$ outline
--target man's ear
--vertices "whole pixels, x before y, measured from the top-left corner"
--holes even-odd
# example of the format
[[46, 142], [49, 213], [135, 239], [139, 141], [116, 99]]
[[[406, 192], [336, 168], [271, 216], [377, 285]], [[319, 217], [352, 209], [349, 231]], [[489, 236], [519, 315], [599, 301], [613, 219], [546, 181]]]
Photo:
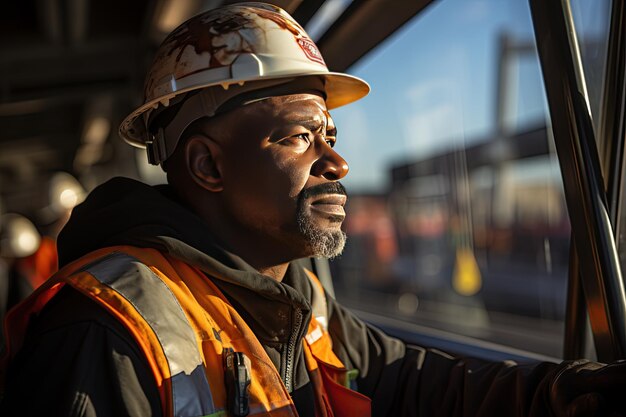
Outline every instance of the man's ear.
[[185, 158], [186, 164], [190, 177], [195, 181], [197, 185], [209, 191], [215, 192], [219, 192], [223, 190], [223, 184], [220, 166], [221, 160], [221, 154], [219, 146], [213, 139], [203, 135], [192, 135], [187, 141], [185, 151]]

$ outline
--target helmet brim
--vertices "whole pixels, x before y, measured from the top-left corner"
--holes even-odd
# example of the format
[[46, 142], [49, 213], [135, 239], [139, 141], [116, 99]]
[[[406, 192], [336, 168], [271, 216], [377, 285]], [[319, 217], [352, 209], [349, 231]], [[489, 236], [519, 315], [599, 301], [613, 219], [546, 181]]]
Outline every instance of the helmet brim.
[[[325, 82], [326, 106], [330, 110], [352, 103], [366, 96], [370, 90], [369, 84], [360, 78], [347, 74], [332, 72], [322, 72], [316, 73], [308, 72], [305, 74], [288, 74], [280, 76], [270, 77], [264, 77], [263, 80], [267, 80], [283, 78], [294, 78], [316, 76], [323, 78]], [[136, 109], [124, 119], [119, 128], [119, 134], [126, 142], [133, 146], [145, 149], [147, 136], [142, 116], [146, 112], [157, 107], [161, 103], [166, 100], [170, 100], [179, 95], [191, 91], [222, 84], [216, 82], [199, 85], [195, 85], [191, 87], [173, 92], [171, 95], [157, 98], [146, 103]], [[235, 81], [230, 84], [235, 84], [247, 80]]]

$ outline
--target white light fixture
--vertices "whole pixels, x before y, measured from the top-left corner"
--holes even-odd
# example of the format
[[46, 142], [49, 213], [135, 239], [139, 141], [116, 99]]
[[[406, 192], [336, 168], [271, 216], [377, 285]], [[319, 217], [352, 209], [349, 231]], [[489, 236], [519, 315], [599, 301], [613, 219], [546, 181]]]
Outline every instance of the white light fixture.
[[8, 213], [0, 217], [0, 252], [2, 256], [18, 258], [26, 257], [32, 255], [39, 247], [41, 240], [41, 236], [31, 221], [21, 215], [13, 213]]

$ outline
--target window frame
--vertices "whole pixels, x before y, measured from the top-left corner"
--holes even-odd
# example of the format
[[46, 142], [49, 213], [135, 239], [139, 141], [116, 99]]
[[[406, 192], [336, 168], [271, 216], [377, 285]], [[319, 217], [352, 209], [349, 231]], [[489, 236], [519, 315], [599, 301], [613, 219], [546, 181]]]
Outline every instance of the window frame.
[[[568, 0], [528, 0], [530, 7], [544, 80], [556, 149], [564, 182], [565, 193], [572, 229], [570, 255], [567, 310], [565, 320], [564, 355], [565, 359], [585, 357], [590, 341], [585, 339], [591, 325], [598, 360], [607, 361], [623, 358], [626, 351], [626, 301], [615, 237], [618, 233], [626, 159], [623, 154], [626, 134], [626, 6], [620, 1], [612, 1], [605, 84], [602, 100], [603, 114], [599, 132], [603, 140], [598, 143], [594, 134], [584, 81], [584, 75]], [[318, 43], [331, 70], [344, 71], [414, 16], [437, 0], [421, 0], [409, 6], [391, 8], [382, 0], [366, 2], [354, 1], [320, 39]], [[555, 359], [447, 332], [357, 311], [361, 318], [408, 342], [489, 359], [546, 360]], [[332, 292], [330, 277], [323, 273], [325, 282]], [[361, 37], [363, 27], [368, 27], [368, 37]]]
[[[555, 145], [561, 168], [566, 198], [572, 229], [574, 249], [570, 258], [570, 284], [573, 288], [568, 301], [568, 320], [580, 320], [581, 294], [575, 291], [579, 278], [593, 333], [596, 351], [599, 361], [608, 362], [624, 357], [626, 344], [626, 296], [616, 246], [614, 230], [615, 222], [612, 222], [597, 143], [593, 128], [584, 79], [584, 72], [576, 39], [573, 20], [568, 0], [555, 1], [529, 0], [538, 49], [547, 94]], [[584, 331], [579, 322], [568, 321], [566, 326], [570, 340], [565, 339], [565, 346], [581, 346], [580, 340]], [[623, 143], [623, 138], [606, 137], [601, 143]], [[568, 355], [581, 356], [583, 352], [568, 352]], [[605, 101], [611, 92], [605, 91]], [[611, 36], [616, 27], [610, 27]]]

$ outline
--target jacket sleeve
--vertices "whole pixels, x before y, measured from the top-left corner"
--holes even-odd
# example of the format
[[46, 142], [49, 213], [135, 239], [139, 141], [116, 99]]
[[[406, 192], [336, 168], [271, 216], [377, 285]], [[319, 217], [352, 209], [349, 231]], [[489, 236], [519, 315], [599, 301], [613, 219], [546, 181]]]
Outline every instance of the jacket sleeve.
[[[112, 416], [162, 416], [159, 393], [147, 363], [123, 327], [92, 301], [69, 288], [62, 290], [30, 328], [24, 346], [11, 363], [7, 373], [6, 388], [0, 406], [0, 416], [60, 416], [79, 417]], [[81, 312], [80, 319], [75, 318], [77, 310]]]
[[333, 340], [333, 349], [346, 366], [359, 370], [358, 390], [372, 399], [372, 416], [396, 416], [485, 417], [490, 416], [527, 417], [560, 416], [610, 416], [625, 415], [626, 407], [618, 394], [626, 389], [626, 363], [618, 363], [607, 366], [587, 361], [565, 362], [558, 364], [541, 362], [521, 366], [511, 361], [493, 362], [470, 358], [455, 357], [440, 351], [416, 346], [408, 346], [360, 320], [329, 297], [329, 331]]

